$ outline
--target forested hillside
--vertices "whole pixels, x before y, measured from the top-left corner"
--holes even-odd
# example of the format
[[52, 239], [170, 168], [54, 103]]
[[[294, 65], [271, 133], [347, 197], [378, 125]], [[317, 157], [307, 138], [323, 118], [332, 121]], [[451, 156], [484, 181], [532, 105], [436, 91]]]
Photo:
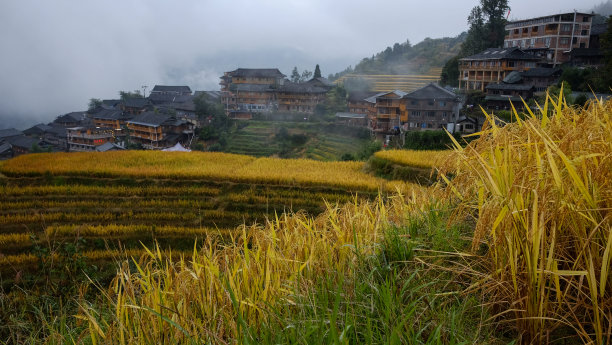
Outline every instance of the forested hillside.
[[407, 41], [403, 43], [397, 43], [374, 55], [370, 58], [364, 58], [354, 67], [349, 67], [343, 71], [329, 76], [331, 80], [337, 79], [348, 73], [363, 74], [417, 74], [426, 73], [433, 68], [441, 68], [451, 58], [457, 55], [466, 37], [467, 33], [462, 33], [455, 37], [448, 37], [435, 39], [427, 38], [421, 42], [413, 46]]

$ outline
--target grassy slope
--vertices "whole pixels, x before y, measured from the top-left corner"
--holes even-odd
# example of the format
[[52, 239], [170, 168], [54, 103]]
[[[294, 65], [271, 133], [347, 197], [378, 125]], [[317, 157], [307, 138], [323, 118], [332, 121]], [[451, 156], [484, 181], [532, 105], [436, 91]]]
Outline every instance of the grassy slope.
[[[345, 134], [339, 133], [327, 134], [324, 129], [324, 125], [317, 123], [289, 122], [249, 121], [244, 127], [231, 134], [228, 140], [228, 146], [225, 151], [231, 153], [244, 154], [256, 156], [282, 156], [288, 158], [305, 158], [323, 161], [333, 161], [338, 160], [346, 153], [355, 155], [368, 142], [351, 134]], [[308, 139], [304, 145], [298, 145], [284, 144], [275, 136], [281, 126], [288, 129], [289, 134], [296, 135], [306, 135]]]

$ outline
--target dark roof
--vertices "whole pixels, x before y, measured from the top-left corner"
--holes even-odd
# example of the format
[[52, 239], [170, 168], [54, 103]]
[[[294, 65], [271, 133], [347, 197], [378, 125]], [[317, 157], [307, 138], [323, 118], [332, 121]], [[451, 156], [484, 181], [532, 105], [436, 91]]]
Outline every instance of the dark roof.
[[434, 83], [431, 83], [427, 85], [409, 93], [403, 96], [402, 98], [407, 99], [425, 99], [448, 100], [455, 100], [459, 97], [452, 92]]
[[604, 52], [599, 49], [595, 48], [574, 48], [571, 52], [571, 56], [574, 57], [597, 57], [604, 56]]
[[459, 60], [500, 60], [504, 59], [521, 60], [539, 60], [540, 58], [534, 55], [528, 54], [516, 47], [510, 48], [489, 48], [484, 51], [474, 55], [464, 58]]
[[149, 100], [145, 98], [128, 98], [124, 100], [123, 99], [122, 103], [125, 107], [136, 108], [144, 108], [150, 104]]
[[153, 112], [145, 112], [136, 116], [132, 120], [126, 121], [129, 123], [139, 124], [157, 127], [170, 120], [175, 120], [172, 116], [168, 114], [157, 113]]
[[363, 119], [367, 117], [367, 115], [366, 114], [362, 114], [343, 112], [338, 112], [334, 115], [338, 118], [344, 118], [359, 119]]
[[93, 115], [94, 120], [95, 119], [116, 120], [122, 118], [123, 116], [123, 112], [119, 110], [105, 109], [104, 109]]
[[102, 104], [107, 106], [111, 106], [113, 107], [121, 103], [121, 100], [117, 99], [108, 99], [106, 100], [102, 100]]
[[356, 92], [350, 92], [349, 95], [348, 100], [353, 102], [366, 101], [366, 99], [375, 95], [379, 93], [375, 92], [369, 91], [358, 91]]
[[37, 134], [41, 134], [45, 132], [51, 128], [51, 127], [42, 123], [35, 125], [23, 131], [24, 134], [29, 135]]
[[149, 100], [151, 100], [154, 104], [169, 103], [173, 102], [174, 103], [180, 103], [192, 101], [194, 97], [193, 95], [181, 95], [171, 94], [155, 93], [157, 94], [152, 94], [149, 96]]
[[168, 92], [183, 93], [187, 93], [191, 94], [191, 90], [189, 86], [173, 86], [159, 85], [155, 85], [151, 92], [151, 93], [158, 92]]
[[314, 78], [308, 81], [308, 83], [325, 87], [330, 87], [330, 88], [334, 86], [335, 85], [326, 78], [322, 77], [316, 77], [318, 78]]
[[534, 88], [534, 85], [526, 84], [519, 84], [497, 83], [491, 83], [486, 86], [486, 89], [497, 90], [503, 90], [524, 91], [528, 91]]
[[282, 78], [286, 76], [277, 69], [275, 68], [273, 69], [254, 69], [240, 68], [228, 73], [233, 77], [245, 77], [276, 78]]
[[66, 128], [62, 127], [54, 126], [50, 126], [52, 127], [45, 132], [55, 135], [59, 137], [67, 137], [67, 133]]
[[36, 139], [28, 137], [21, 135], [23, 136], [16, 136], [8, 138], [5, 140], [10, 144], [15, 147], [19, 147], [28, 149], [32, 147], [33, 144], [38, 144], [40, 141]]
[[299, 83], [287, 82], [278, 88], [277, 92], [288, 93], [325, 93], [329, 90], [327, 88], [319, 87], [309, 83]]
[[195, 91], [194, 93], [194, 97], [198, 97], [204, 94], [204, 95], [208, 96], [211, 100], [216, 100], [220, 99], [221, 95], [221, 92], [219, 91]]
[[195, 104], [192, 100], [191, 102], [174, 103], [170, 103], [160, 104], [159, 107], [162, 108], [173, 109], [178, 110], [182, 110], [186, 111], [195, 112]]
[[232, 91], [251, 92], [269, 92], [274, 90], [269, 86], [271, 85], [263, 84], [234, 84], [232, 88], [234, 90]]
[[535, 68], [532, 68], [526, 71], [522, 72], [522, 76], [525, 77], [550, 77], [556, 74], [561, 74], [561, 69], [559, 68], [552, 68], [539, 67]]
[[374, 96], [377, 98], [388, 98], [385, 96], [393, 94], [400, 97], [398, 98], [401, 98], [408, 94], [407, 93], [400, 90], [393, 90], [395, 91], [387, 92], [383, 92]]
[[106, 142], [106, 143], [96, 147], [96, 151], [100, 152], [104, 152], [114, 150], [125, 150], [125, 148], [110, 142]]
[[84, 111], [80, 112], [74, 112], [68, 113], [64, 115], [58, 116], [56, 120], [53, 122], [60, 123], [67, 123], [78, 122], [84, 120], [86, 117], [86, 113], [87, 112]]
[[3, 142], [5, 143], [0, 143], [0, 154], [5, 153], [10, 151], [12, 147], [10, 147], [12, 146], [8, 143]]
[[513, 84], [514, 84], [518, 83], [522, 81], [522, 73], [517, 71], [511, 71], [503, 80], [504, 83]]
[[522, 101], [521, 97], [514, 96], [500, 95], [488, 95], [485, 97], [485, 101], [505, 101], [520, 102]]
[[15, 136], [19, 136], [24, 134], [23, 132], [18, 130], [14, 128], [10, 128], [8, 129], [4, 129], [0, 130], [0, 139], [5, 138], [7, 138]]

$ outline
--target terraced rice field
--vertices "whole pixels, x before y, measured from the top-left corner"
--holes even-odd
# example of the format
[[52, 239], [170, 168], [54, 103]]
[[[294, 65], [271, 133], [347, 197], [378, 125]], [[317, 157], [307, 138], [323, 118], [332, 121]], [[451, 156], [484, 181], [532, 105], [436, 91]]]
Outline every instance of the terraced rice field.
[[[393, 190], [393, 184], [362, 172], [363, 163], [320, 162], [304, 160], [285, 160], [210, 153], [175, 153], [128, 151], [116, 154], [96, 153], [46, 154], [22, 156], [0, 165], [0, 273], [35, 268], [36, 256], [30, 253], [36, 248], [52, 247], [79, 239], [85, 241], [87, 249], [83, 254], [84, 258], [99, 261], [114, 258], [110, 255], [100, 255], [101, 251], [124, 249], [134, 253], [142, 251], [142, 245], [152, 246], [157, 241], [163, 248], [186, 252], [193, 247], [194, 242], [210, 236], [232, 237], [239, 225], [265, 222], [266, 217], [273, 217], [286, 211], [305, 211], [313, 215], [325, 210], [325, 202], [342, 203], [351, 200], [356, 193], [365, 197], [378, 195], [378, 188]], [[274, 171], [279, 171], [283, 178], [276, 177]]]
[[322, 161], [339, 161], [343, 154], [348, 153], [355, 155], [367, 141], [351, 135], [345, 135], [338, 133], [329, 134], [324, 132], [319, 124], [301, 123], [282, 123], [266, 121], [250, 121], [245, 127], [235, 132], [228, 141], [226, 152], [261, 157], [267, 157], [277, 155], [282, 151], [281, 143], [275, 138], [275, 134], [280, 126], [285, 126], [291, 134], [305, 134], [309, 140], [302, 146], [294, 148], [287, 154], [288, 157], [299, 158], [304, 158]]
[[396, 90], [400, 90], [406, 92], [410, 92], [433, 82], [437, 82], [440, 78], [441, 69], [431, 69], [427, 74], [417, 75], [387, 75], [379, 74], [375, 75], [355, 74], [346, 74], [334, 82], [340, 84], [349, 79], [362, 79], [372, 84], [372, 91], [379, 92], [390, 92]]

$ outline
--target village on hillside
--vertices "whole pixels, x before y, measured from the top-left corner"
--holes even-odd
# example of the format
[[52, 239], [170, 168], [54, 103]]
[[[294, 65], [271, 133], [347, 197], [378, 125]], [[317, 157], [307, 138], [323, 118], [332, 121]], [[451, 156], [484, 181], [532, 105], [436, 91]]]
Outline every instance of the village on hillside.
[[[451, 133], [465, 134], [479, 131], [485, 120], [469, 109], [481, 106], [489, 112], [507, 111], [513, 108], [523, 112], [532, 99], [541, 96], [549, 87], [558, 83], [564, 66], [599, 68], [604, 65], [604, 55], [600, 46], [600, 36], [607, 31], [607, 24], [593, 24], [594, 14], [571, 12], [510, 22], [506, 26], [506, 34], [503, 47], [491, 48], [459, 60], [459, 83], [457, 88], [442, 86], [425, 78], [421, 82], [402, 89], [384, 91], [350, 90], [343, 95], [344, 109], [328, 114], [328, 120], [345, 127], [362, 127], [370, 131], [371, 138], [387, 142], [392, 138], [411, 131], [447, 130]], [[215, 125], [210, 116], [196, 112], [197, 98], [221, 106], [229, 119], [248, 121], [253, 119], [309, 121], [315, 116], [326, 112], [325, 104], [338, 87], [342, 87], [342, 78], [333, 82], [316, 73], [311, 80], [293, 81], [275, 68], [256, 69], [238, 68], [220, 76], [220, 91], [194, 91], [188, 86], [155, 85], [149, 94], [127, 93], [120, 99], [100, 100], [90, 105], [90, 109], [61, 115], [51, 122], [38, 124], [25, 130], [11, 129], [0, 130], [0, 159], [6, 159], [30, 152], [79, 151], [103, 151], [137, 149], [189, 151], [198, 139], [197, 134], [202, 128]], [[468, 96], [471, 91], [480, 91], [486, 96], [476, 105]]]

